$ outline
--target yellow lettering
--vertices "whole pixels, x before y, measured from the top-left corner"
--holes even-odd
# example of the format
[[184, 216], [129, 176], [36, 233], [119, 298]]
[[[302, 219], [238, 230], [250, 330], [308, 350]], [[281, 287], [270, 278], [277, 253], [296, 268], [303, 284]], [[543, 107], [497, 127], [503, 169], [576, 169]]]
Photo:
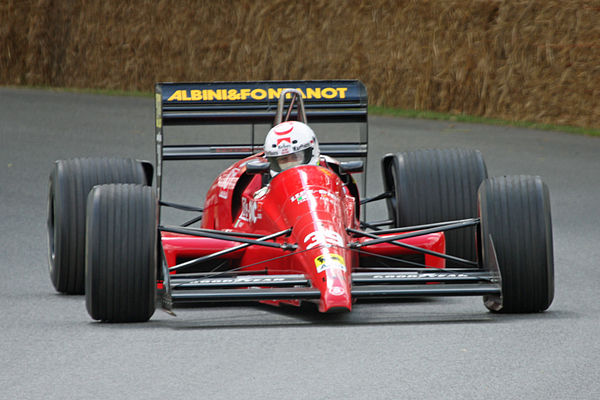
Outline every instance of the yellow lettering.
[[268, 88], [268, 95], [269, 99], [277, 99], [280, 97], [282, 90], [282, 88], [275, 89], [271, 88]]
[[221, 97], [218, 91], [212, 90], [207, 90], [207, 98], [204, 99], [208, 101], [215, 100], [221, 100]]
[[251, 91], [251, 97], [256, 100], [261, 100], [266, 98], [267, 96], [267, 91], [266, 91], [263, 89], [258, 88]]
[[240, 96], [236, 89], [229, 89], [227, 99], [230, 100], [239, 100], [240, 98]]
[[[196, 101], [203, 100], [207, 101], [220, 100], [245, 100], [249, 98], [256, 100], [273, 99], [278, 99], [281, 95], [283, 88], [266, 88], [268, 89], [257, 88], [253, 89], [246, 88], [238, 90], [234, 89], [217, 89], [189, 90], [189, 95], [187, 90], [177, 90], [169, 97], [167, 101]], [[301, 89], [297, 88], [303, 98], [310, 99], [332, 99], [336, 98], [345, 99], [348, 88], [343, 87], [337, 88], [329, 87], [325, 88], [313, 87], [308, 87], [304, 89], [306, 93]], [[292, 98], [289, 92], [286, 96], [287, 99]]]
[[333, 88], [324, 88], [321, 93], [324, 98], [329, 99], [335, 98], [337, 94], [337, 91]]
[[202, 100], [202, 95], [201, 90], [191, 90], [191, 96], [192, 100], [199, 101], [197, 100]]
[[193, 99], [189, 96], [188, 95], [186, 90], [182, 90], [182, 100], [187, 101], [189, 101]]
[[321, 89], [319, 88], [307, 88], [307, 94], [306, 92], [307, 98], [314, 98], [318, 99], [321, 98]]
[[180, 101], [182, 100], [181, 95], [181, 90], [177, 90], [169, 97], [168, 101], [171, 101], [175, 100]]
[[248, 88], [244, 89], [241, 89], [240, 94], [242, 100], [245, 100], [249, 95], [250, 97], [250, 89], [246, 89]]

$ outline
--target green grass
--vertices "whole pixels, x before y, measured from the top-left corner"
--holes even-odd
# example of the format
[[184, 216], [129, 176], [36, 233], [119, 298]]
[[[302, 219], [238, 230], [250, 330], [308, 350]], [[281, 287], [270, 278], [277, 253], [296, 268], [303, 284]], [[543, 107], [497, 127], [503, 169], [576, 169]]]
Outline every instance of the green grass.
[[407, 110], [380, 106], [369, 106], [369, 113], [373, 115], [392, 116], [396, 117], [454, 121], [459, 122], [511, 126], [543, 130], [558, 131], [591, 136], [600, 136], [600, 129], [571, 126], [539, 123], [526, 121], [514, 121], [461, 114], [454, 114], [430, 111]]

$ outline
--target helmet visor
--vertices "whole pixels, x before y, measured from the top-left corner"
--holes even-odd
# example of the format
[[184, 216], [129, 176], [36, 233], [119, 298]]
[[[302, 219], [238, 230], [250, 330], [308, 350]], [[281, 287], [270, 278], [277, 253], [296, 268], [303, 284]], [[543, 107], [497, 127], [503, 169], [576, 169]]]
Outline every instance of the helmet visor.
[[280, 172], [285, 170], [299, 165], [308, 164], [312, 157], [312, 148], [308, 148], [301, 151], [280, 156], [276, 157], [268, 157], [271, 166], [271, 170], [276, 172]]

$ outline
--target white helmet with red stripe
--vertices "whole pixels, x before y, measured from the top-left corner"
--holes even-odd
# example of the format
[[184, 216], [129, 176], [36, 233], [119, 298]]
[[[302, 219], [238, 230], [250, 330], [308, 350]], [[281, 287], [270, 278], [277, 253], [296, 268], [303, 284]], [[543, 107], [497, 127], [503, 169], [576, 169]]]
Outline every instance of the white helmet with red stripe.
[[311, 128], [307, 125], [298, 121], [287, 121], [277, 125], [270, 130], [266, 136], [264, 148], [265, 152], [265, 157], [269, 160], [271, 167], [271, 175], [273, 176], [282, 171], [295, 166], [305, 164], [318, 165], [320, 153], [316, 136]]

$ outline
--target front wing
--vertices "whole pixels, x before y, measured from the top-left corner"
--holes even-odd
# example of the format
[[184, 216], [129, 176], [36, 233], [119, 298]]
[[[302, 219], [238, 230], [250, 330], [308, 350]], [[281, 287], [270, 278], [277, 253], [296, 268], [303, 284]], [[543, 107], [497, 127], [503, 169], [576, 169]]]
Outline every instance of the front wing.
[[[301, 274], [267, 275], [247, 273], [240, 271], [236, 273], [217, 272], [169, 275], [166, 263], [163, 267], [163, 280], [160, 296], [161, 306], [170, 312], [174, 306], [207, 302], [226, 302], [284, 300], [318, 300], [322, 294], [318, 289], [311, 287], [310, 280]], [[501, 298], [501, 278], [493, 245], [490, 240], [491, 265], [480, 268], [441, 269], [433, 268], [422, 268], [395, 270], [382, 270], [375, 272], [352, 272], [352, 285], [351, 294], [354, 299], [411, 297], [426, 296], [493, 296]]]

